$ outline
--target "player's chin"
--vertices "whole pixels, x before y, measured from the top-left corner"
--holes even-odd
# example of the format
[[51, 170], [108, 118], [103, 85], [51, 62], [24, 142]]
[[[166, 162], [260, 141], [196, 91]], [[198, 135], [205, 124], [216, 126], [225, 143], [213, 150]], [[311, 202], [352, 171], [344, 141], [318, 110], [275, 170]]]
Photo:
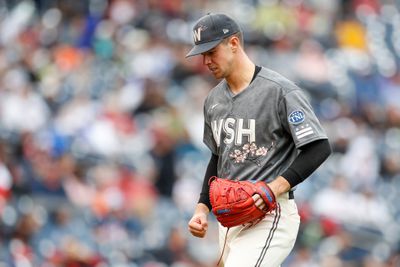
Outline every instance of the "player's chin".
[[215, 79], [222, 79], [223, 77], [223, 76], [220, 72], [214, 71], [216, 72], [212, 72], [212, 76], [213, 75]]
[[221, 73], [217, 68], [213, 69], [209, 68], [211, 69], [209, 69], [211, 73], [214, 77], [218, 79], [221, 78]]

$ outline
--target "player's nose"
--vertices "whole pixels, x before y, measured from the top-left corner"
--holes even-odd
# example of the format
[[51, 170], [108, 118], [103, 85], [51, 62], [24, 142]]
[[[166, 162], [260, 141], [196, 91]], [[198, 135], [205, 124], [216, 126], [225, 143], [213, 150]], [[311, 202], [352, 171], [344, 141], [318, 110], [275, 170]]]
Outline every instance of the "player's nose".
[[209, 56], [207, 55], [203, 55], [203, 64], [206, 65], [210, 64], [211, 62], [211, 60]]

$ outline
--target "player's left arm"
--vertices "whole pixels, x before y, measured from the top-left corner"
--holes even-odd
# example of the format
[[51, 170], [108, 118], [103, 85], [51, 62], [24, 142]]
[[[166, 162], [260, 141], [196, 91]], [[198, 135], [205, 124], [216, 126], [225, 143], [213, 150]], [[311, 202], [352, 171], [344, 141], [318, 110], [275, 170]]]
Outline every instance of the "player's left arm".
[[328, 139], [321, 139], [309, 143], [299, 148], [300, 152], [299, 154], [293, 162], [288, 168], [288, 169], [273, 181], [268, 184], [271, 189], [275, 195], [277, 197], [283, 193], [285, 193], [298, 184], [302, 182], [314, 172], [328, 157], [331, 153], [331, 147], [329, 143]]
[[[279, 176], [268, 184], [269, 187], [277, 199], [281, 194], [288, 192], [289, 190], [305, 180], [308, 177], [325, 161], [331, 153], [331, 148], [328, 139], [321, 139], [309, 143], [299, 148], [300, 152], [296, 158], [286, 171]], [[264, 201], [257, 193], [253, 197], [256, 206], [261, 209], [264, 209], [266, 203]]]
[[295, 145], [300, 152], [289, 167], [274, 180], [268, 184], [276, 197], [288, 191], [303, 181], [313, 173], [328, 157], [331, 153], [331, 149], [328, 138], [313, 109], [308, 99], [302, 90], [293, 84], [285, 84], [289, 88], [278, 103], [278, 112], [281, 119], [282, 126], [292, 137]]

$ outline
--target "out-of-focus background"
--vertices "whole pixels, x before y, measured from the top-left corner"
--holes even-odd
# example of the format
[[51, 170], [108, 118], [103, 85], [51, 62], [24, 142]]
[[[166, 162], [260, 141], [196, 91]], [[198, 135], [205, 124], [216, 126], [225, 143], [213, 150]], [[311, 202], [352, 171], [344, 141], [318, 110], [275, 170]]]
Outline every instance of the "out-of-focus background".
[[0, 0], [0, 267], [166, 267], [213, 267], [218, 257], [216, 221], [211, 215], [208, 237], [201, 239], [194, 238], [187, 232], [187, 223], [196, 204], [210, 153], [202, 143], [202, 107], [204, 98], [216, 82], [202, 65], [201, 57], [184, 59], [192, 43], [191, 29], [197, 19], [208, 12], [225, 12], [239, 21], [245, 33], [247, 52], [256, 63], [273, 69], [293, 80], [306, 91], [329, 136], [334, 152], [324, 165], [299, 187], [295, 194], [302, 220], [301, 229], [294, 249], [283, 267], [400, 267], [400, 50], [400, 12], [397, 0], [235, 0], [231, 1], [183, 0], [38, 0], [34, 1]]

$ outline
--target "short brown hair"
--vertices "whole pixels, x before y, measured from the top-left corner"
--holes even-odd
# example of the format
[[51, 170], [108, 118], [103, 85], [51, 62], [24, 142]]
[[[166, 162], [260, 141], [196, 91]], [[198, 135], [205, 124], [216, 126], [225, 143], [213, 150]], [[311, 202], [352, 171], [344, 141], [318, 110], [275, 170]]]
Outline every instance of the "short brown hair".
[[243, 35], [241, 31], [238, 32], [227, 37], [221, 42], [225, 44], [228, 43], [229, 39], [234, 36], [238, 38], [240, 42], [240, 44], [243, 48], [244, 44]]

